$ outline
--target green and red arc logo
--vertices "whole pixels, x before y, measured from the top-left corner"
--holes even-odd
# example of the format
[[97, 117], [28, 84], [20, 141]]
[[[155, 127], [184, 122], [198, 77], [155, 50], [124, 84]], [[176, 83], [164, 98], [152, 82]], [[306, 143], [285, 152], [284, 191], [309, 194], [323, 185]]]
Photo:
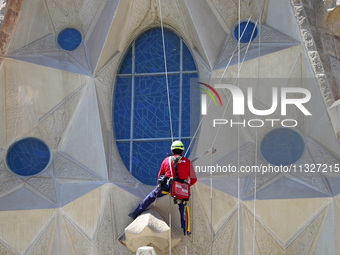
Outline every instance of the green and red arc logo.
[[[222, 107], [222, 102], [220, 97], [216, 90], [211, 86], [205, 83], [201, 82], [198, 83], [200, 84], [207, 87], [209, 89], [216, 95]], [[217, 103], [212, 93], [208, 90], [204, 88], [199, 88], [208, 94], [212, 99], [214, 102], [216, 106], [217, 104]]]

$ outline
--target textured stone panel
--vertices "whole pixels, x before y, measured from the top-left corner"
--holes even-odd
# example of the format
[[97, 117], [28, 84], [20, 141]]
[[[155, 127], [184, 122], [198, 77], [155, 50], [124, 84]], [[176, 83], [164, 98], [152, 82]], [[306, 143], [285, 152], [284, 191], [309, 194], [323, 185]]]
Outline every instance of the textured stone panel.
[[[133, 38], [143, 29], [148, 27], [154, 21], [155, 17], [155, 12], [154, 1], [150, 0], [139, 0], [138, 2], [132, 1], [120, 1], [115, 10], [114, 18], [106, 39], [105, 44], [99, 58], [96, 70], [99, 70], [108, 63], [117, 50], [124, 50], [130, 43]], [[117, 41], [117, 37], [121, 39]]]
[[9, 180], [1, 182], [0, 183], [0, 197], [12, 192], [17, 189], [21, 188], [23, 183], [20, 179], [11, 179], [13, 180]]
[[223, 225], [220, 230], [217, 234], [214, 240], [213, 247], [213, 253], [214, 255], [223, 254], [234, 254], [234, 252], [236, 248], [237, 230], [238, 213], [236, 210], [231, 216]]
[[57, 204], [57, 199], [55, 183], [53, 179], [54, 178], [43, 178], [33, 177], [25, 181], [30, 185], [40, 193], [42, 194], [54, 203]]
[[[55, 34], [58, 34], [63, 28], [71, 26], [83, 31], [83, 26], [76, 11], [75, 6], [73, 1], [67, 0], [66, 1], [71, 3], [65, 3], [69, 6], [68, 7], [59, 5], [53, 0], [45, 0], [48, 13], [54, 28]], [[61, 3], [65, 0], [60, 0]], [[68, 8], [66, 9], [64, 11], [64, 8]]]
[[322, 229], [322, 225], [329, 209], [329, 207], [323, 210], [308, 226], [294, 241], [287, 249], [287, 254], [314, 254], [316, 244], [317, 244], [321, 229]]
[[50, 221], [48, 225], [45, 229], [40, 235], [35, 242], [32, 248], [28, 251], [27, 255], [48, 255], [52, 254], [52, 248], [54, 244], [54, 239], [56, 228], [56, 217], [53, 217]]
[[52, 55], [53, 53], [57, 55], [60, 51], [56, 44], [56, 38], [54, 34], [47, 34], [36, 40], [28, 44], [26, 44], [22, 47], [12, 52], [11, 56], [16, 57], [24, 56], [28, 56], [42, 54], [47, 54]]
[[23, 1], [18, 21], [14, 31], [13, 30], [12, 38], [7, 53], [8, 54], [31, 43], [48, 34], [49, 32], [49, 25], [45, 10], [44, 5], [41, 0], [32, 0], [30, 1]]
[[88, 254], [92, 254], [93, 247], [92, 246], [90, 242], [78, 228], [69, 220], [65, 217], [64, 216], [64, 220], [68, 233], [69, 237], [74, 249], [75, 254], [78, 255]]
[[86, 89], [85, 95], [69, 129], [68, 129], [61, 146], [61, 150], [88, 167], [92, 171], [103, 178], [108, 179], [108, 174], [105, 150], [102, 131], [102, 124], [100, 120], [98, 103], [95, 88], [95, 86], [92, 82]]
[[64, 131], [71, 117], [74, 112], [82, 94], [83, 94], [83, 87], [79, 88], [69, 96], [59, 105], [51, 112], [46, 115], [46, 117], [41, 120], [38, 125], [38, 128], [44, 137], [51, 149], [56, 150], [62, 137]]
[[75, 59], [78, 63], [80, 65], [85, 69], [88, 71], [90, 71], [90, 66], [87, 55], [85, 47], [83, 43], [78, 47], [78, 48], [70, 52], [69, 53], [71, 57]]
[[55, 213], [55, 209], [49, 209], [45, 210], [34, 210], [8, 211], [4, 211], [0, 212], [0, 238], [22, 254], [23, 254], [45, 228], [48, 223]]
[[[164, 0], [166, 1], [161, 1], [162, 18], [163, 24], [165, 24], [169, 25], [173, 27], [183, 35], [188, 36], [188, 32], [184, 17], [186, 15], [183, 9], [181, 9], [178, 0]], [[160, 16], [160, 9], [157, 1], [157, 13], [158, 19], [160, 22], [161, 17]]]
[[[255, 223], [255, 232], [254, 229], [254, 215], [245, 208], [243, 212], [243, 220], [248, 222], [249, 225], [250, 223], [251, 228], [251, 232], [246, 234], [250, 235], [251, 241], [253, 237], [253, 235], [255, 235], [256, 243], [256, 248], [261, 252], [258, 254], [271, 254], [284, 255], [285, 251], [269, 232], [268, 232], [256, 218]], [[252, 251], [252, 246], [251, 249], [249, 252]]]
[[[210, 197], [211, 193], [210, 187], [203, 184], [197, 183], [195, 186], [198, 192], [197, 192], [200, 200], [202, 204], [206, 215], [207, 215], [208, 221], [213, 227], [214, 233], [217, 233], [224, 224], [236, 207], [237, 205], [237, 199], [233, 197], [223, 193], [220, 191], [213, 189], [212, 192], [212, 209], [211, 206], [211, 201]], [[212, 223], [211, 220], [211, 215], [212, 217]]]
[[75, 2], [76, 10], [79, 10], [79, 18], [82, 22], [85, 33], [90, 32], [90, 27], [94, 27], [104, 7], [107, 0], [86, 0], [88, 1], [81, 0], [77, 0], [79, 1]]
[[98, 224], [97, 234], [95, 239], [96, 249], [97, 254], [114, 254], [114, 240], [116, 240], [116, 237], [114, 227], [115, 225], [113, 220], [112, 211], [112, 206], [110, 197], [107, 197], [104, 207], [103, 212], [101, 216], [100, 221]]
[[63, 213], [76, 225], [85, 233], [89, 240], [92, 240], [96, 231], [101, 213], [104, 207], [106, 198], [107, 198], [109, 186], [111, 184], [106, 184], [96, 189], [66, 205], [62, 209]]
[[211, 231], [213, 231], [209, 225], [207, 217], [205, 214], [197, 193], [193, 193], [191, 197], [192, 208], [191, 213], [192, 217], [191, 219], [192, 235], [191, 233], [193, 243], [195, 244], [195, 247], [193, 247], [193, 254], [209, 254], [210, 252], [210, 248], [211, 248], [209, 244], [211, 243]]
[[19, 255], [19, 253], [12, 248], [7, 246], [9, 245], [4, 242], [5, 241], [0, 240], [0, 254], [5, 255]]
[[58, 104], [66, 97], [82, 85], [86, 81], [86, 77], [75, 74], [24, 62], [11, 59], [6, 59], [5, 63], [6, 67], [6, 84], [7, 134], [10, 140], [24, 134], [33, 128], [37, 123], [37, 119], [41, 117]]
[[65, 16], [67, 16], [73, 1], [71, 0], [54, 0], [63, 12], [64, 12]]
[[10, 180], [16, 179], [19, 177], [13, 173], [9, 170], [7, 168], [5, 164], [5, 161], [2, 161], [0, 164], [0, 182], [4, 182]]
[[98, 181], [99, 179], [98, 177], [94, 175], [84, 168], [59, 154], [56, 154], [54, 161], [54, 173], [57, 178], [70, 179], [79, 180]]
[[336, 227], [337, 223], [336, 225], [337, 220], [335, 219], [334, 208], [334, 200], [333, 198], [333, 202], [330, 206], [323, 220], [325, 222], [321, 222], [321, 224], [318, 231], [320, 235], [319, 238], [315, 238], [318, 240], [313, 240], [312, 246], [314, 246], [315, 250], [314, 254], [336, 254], [336, 239]]
[[128, 192], [121, 188], [113, 184], [110, 184], [110, 192], [111, 200], [113, 211], [113, 221], [115, 224], [114, 229], [116, 237], [117, 236], [121, 236], [119, 235], [123, 234], [125, 228], [130, 224], [132, 220], [127, 214], [131, 212], [137, 207], [141, 200], [137, 197]]
[[[330, 198], [315, 198], [313, 199], [298, 199], [264, 200], [260, 200], [256, 201], [256, 217], [271, 233], [271, 234], [282, 247], [286, 247], [292, 243], [292, 242], [304, 227], [312, 220], [313, 220], [320, 211], [329, 204]], [[254, 208], [254, 201], [246, 201], [244, 203], [253, 214]], [[284, 224], [281, 222], [287, 222]]]
[[98, 98], [99, 105], [101, 109], [104, 114], [104, 117], [107, 129], [110, 130], [112, 127], [112, 109], [113, 93], [116, 73], [119, 66], [118, 59], [119, 61], [119, 52], [117, 52], [110, 62], [105, 66], [101, 69], [95, 78], [96, 89]]

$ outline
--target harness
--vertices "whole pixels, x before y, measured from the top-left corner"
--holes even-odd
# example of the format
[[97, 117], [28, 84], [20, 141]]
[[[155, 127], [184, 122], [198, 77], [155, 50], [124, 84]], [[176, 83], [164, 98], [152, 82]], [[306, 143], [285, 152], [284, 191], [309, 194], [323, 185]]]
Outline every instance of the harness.
[[175, 175], [173, 178], [172, 182], [171, 191], [171, 195], [174, 199], [175, 201], [178, 200], [184, 201], [188, 201], [190, 196], [190, 186], [187, 182], [186, 180], [183, 180], [179, 178], [178, 169], [178, 163], [182, 158], [182, 156], [175, 157], [171, 156], [170, 158], [169, 156], [169, 165], [172, 175], [173, 176], [172, 164], [170, 163], [174, 162]]

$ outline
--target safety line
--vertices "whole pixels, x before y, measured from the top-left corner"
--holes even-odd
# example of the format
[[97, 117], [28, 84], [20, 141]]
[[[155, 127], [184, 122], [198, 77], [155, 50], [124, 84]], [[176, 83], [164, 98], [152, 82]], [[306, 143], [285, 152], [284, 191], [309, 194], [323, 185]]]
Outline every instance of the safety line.
[[172, 119], [171, 112], [170, 97], [168, 80], [167, 65], [166, 51], [165, 47], [164, 30], [162, 16], [161, 0], [158, 0], [159, 4], [159, 9], [161, 26], [162, 36], [163, 49], [164, 61], [165, 72], [166, 80], [167, 91], [168, 107], [169, 112], [170, 126], [172, 141], [172, 143], [174, 139], [173, 136]]
[[[237, 167], [238, 173], [237, 172], [238, 179], [237, 183], [238, 191], [237, 189], [238, 197], [238, 205], [237, 203], [238, 212], [238, 255], [242, 254], [241, 253], [240, 244], [241, 246], [241, 230], [240, 225], [241, 221], [240, 208], [240, 175], [239, 171], [240, 163], [240, 149], [239, 142], [240, 144], [239, 137], [239, 132], [240, 128], [238, 124], [237, 140], [238, 142], [238, 149], [237, 153], [238, 153]], [[241, 35], [240, 31], [241, 11], [241, 7], [240, 0], [238, 0], [238, 48], [238, 72], [237, 76], [238, 88], [240, 84], [240, 51], [241, 49], [240, 44], [241, 39], [240, 35]], [[238, 116], [238, 121], [239, 123], [240, 116]], [[249, 43], [249, 45], [251, 41], [250, 39]]]

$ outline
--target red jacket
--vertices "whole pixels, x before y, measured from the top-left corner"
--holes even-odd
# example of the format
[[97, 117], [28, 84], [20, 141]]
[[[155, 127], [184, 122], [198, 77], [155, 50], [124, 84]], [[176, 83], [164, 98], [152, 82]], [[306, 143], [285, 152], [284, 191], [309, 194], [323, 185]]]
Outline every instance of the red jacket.
[[[180, 161], [178, 163], [178, 174], [180, 179], [184, 180], [188, 180], [190, 176], [189, 185], [192, 185], [196, 183], [197, 179], [192, 164], [190, 160], [184, 157], [182, 157]], [[172, 162], [172, 169], [173, 173], [171, 173], [169, 163], [169, 157], [168, 157], [163, 160], [158, 176], [159, 179], [161, 175], [165, 175], [170, 178], [171, 177], [175, 177], [175, 173], [174, 162]], [[179, 155], [173, 155], [176, 157]]]

